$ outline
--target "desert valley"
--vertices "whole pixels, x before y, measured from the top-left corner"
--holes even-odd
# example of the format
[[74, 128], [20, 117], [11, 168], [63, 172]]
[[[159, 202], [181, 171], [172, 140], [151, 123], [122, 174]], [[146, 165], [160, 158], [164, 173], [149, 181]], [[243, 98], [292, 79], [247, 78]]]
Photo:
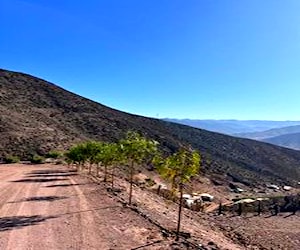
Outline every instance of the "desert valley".
[[[0, 183], [1, 189], [0, 204], [0, 248], [9, 250], [24, 249], [189, 249], [297, 249], [300, 244], [300, 229], [299, 225], [300, 209], [300, 151], [275, 145], [265, 142], [217, 133], [172, 122], [125, 113], [108, 107], [72, 93], [54, 84], [27, 74], [1, 69], [0, 74], [0, 160]], [[106, 144], [117, 144], [129, 131], [134, 131], [144, 138], [157, 142], [157, 149], [165, 158], [184, 148], [199, 152], [199, 170], [184, 184], [182, 201], [177, 189], [172, 188], [172, 184], [161, 175], [158, 167], [148, 159], [136, 165], [131, 179], [130, 164], [124, 160], [114, 164], [114, 175], [106, 177], [106, 170], [100, 162], [92, 161], [92, 153], [81, 161], [71, 157], [69, 152], [78, 145], [90, 142], [100, 142]], [[178, 208], [182, 203], [181, 224], [179, 234], [175, 231], [178, 224]], [[132, 196], [128, 202], [131, 191], [132, 183]]]

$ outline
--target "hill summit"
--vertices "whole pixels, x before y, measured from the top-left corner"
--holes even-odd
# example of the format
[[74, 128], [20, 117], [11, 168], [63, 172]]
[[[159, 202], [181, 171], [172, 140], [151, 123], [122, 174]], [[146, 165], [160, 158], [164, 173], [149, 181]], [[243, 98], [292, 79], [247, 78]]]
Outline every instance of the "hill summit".
[[221, 180], [235, 180], [250, 186], [272, 182], [283, 183], [297, 183], [300, 179], [300, 152], [268, 144], [247, 139], [237, 138], [169, 122], [125, 113], [105, 106], [72, 93], [44, 80], [25, 74], [0, 69], [0, 158], [8, 154], [17, 155], [23, 158], [33, 154], [44, 154], [53, 149], [65, 149], [77, 142], [90, 139], [108, 141], [117, 141], [129, 130], [134, 130], [141, 133], [145, 136], [156, 140], [160, 143], [160, 147], [166, 152], [173, 152], [183, 145], [190, 145], [195, 149], [199, 150], [202, 156], [202, 173]]

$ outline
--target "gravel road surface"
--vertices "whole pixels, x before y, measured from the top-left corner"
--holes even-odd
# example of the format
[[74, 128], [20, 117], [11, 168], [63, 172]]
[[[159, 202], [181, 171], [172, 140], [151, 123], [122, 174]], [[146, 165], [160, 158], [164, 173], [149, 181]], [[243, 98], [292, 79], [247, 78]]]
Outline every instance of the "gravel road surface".
[[44, 249], [62, 250], [71, 249], [97, 249], [102, 250], [109, 249], [113, 250], [126, 249], [167, 249], [160, 245], [150, 245], [154, 242], [162, 240], [161, 232], [153, 225], [125, 207], [106, 191], [105, 187], [91, 182], [88, 178], [80, 176], [75, 172], [63, 166], [56, 166], [44, 164], [40, 165], [12, 164], [8, 165], [0, 165], [0, 249], [10, 250], [29, 249], [39, 250]]

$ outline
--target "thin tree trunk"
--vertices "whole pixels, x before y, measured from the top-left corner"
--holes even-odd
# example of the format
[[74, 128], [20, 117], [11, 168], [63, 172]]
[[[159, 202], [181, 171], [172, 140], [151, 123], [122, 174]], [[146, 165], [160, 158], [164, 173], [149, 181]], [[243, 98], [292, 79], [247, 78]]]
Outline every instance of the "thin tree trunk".
[[91, 174], [92, 170], [92, 163], [90, 161], [89, 166], [89, 174]]
[[85, 169], [85, 165], [83, 161], [80, 165], [80, 171], [84, 171]]
[[176, 241], [180, 240], [179, 239], [180, 228], [181, 218], [182, 207], [183, 193], [183, 186], [181, 183], [179, 186], [180, 196], [179, 203], [178, 218], [177, 226], [176, 235]]
[[111, 188], [113, 191], [114, 185], [114, 168], [112, 168], [111, 179]]
[[220, 201], [218, 211], [218, 215], [222, 215], [222, 203]]
[[261, 200], [259, 200], [258, 203], [258, 215], [261, 215]]
[[159, 195], [160, 194], [161, 186], [162, 185], [159, 185], [157, 191], [157, 195]]
[[238, 206], [238, 215], [241, 216], [242, 214], [243, 208], [242, 203], [239, 203]]
[[176, 176], [174, 176], [171, 182], [171, 189], [174, 190], [175, 190], [175, 186], [176, 186], [175, 180]]
[[99, 163], [97, 163], [96, 174], [97, 177], [99, 177]]
[[133, 179], [133, 173], [134, 165], [133, 161], [131, 161], [130, 170], [130, 184], [129, 199], [129, 205], [131, 205], [132, 199], [132, 195]]
[[107, 164], [105, 164], [104, 167], [104, 182], [107, 182]]

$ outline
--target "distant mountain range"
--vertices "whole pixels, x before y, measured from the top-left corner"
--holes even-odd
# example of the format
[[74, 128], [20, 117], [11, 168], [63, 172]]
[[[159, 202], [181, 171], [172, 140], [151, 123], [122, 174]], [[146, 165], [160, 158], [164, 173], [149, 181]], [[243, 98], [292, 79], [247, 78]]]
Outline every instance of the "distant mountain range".
[[291, 134], [287, 134], [273, 137], [264, 139], [261, 141], [263, 141], [277, 145], [294, 149], [300, 150], [300, 133], [295, 133]]
[[234, 134], [234, 135], [239, 137], [253, 139], [262, 141], [266, 142], [285, 147], [296, 149], [300, 150], [300, 125], [295, 125], [297, 126], [291, 126], [274, 129], [266, 130], [266, 131], [247, 133], [242, 133]]
[[300, 148], [300, 137], [298, 133], [300, 133], [300, 121], [277, 121], [255, 120], [202, 120], [180, 119], [170, 119], [168, 118], [164, 120], [186, 125], [198, 128], [204, 129], [215, 132], [232, 135], [238, 137], [252, 139], [266, 142], [281, 146], [299, 150]]
[[267, 130], [263, 131], [246, 133], [237, 133], [233, 135], [235, 135], [239, 137], [248, 138], [252, 139], [261, 140], [274, 137], [285, 135], [289, 134], [300, 133], [300, 125], [296, 125], [294, 126], [290, 126], [272, 129]]
[[222, 133], [232, 135], [240, 133], [244, 133], [259, 132], [264, 131], [275, 128], [280, 128], [289, 126], [300, 125], [300, 121], [278, 121], [256, 120], [207, 120], [181, 119], [165, 118], [163, 120], [177, 123], [197, 128], [205, 129], [210, 131]]

